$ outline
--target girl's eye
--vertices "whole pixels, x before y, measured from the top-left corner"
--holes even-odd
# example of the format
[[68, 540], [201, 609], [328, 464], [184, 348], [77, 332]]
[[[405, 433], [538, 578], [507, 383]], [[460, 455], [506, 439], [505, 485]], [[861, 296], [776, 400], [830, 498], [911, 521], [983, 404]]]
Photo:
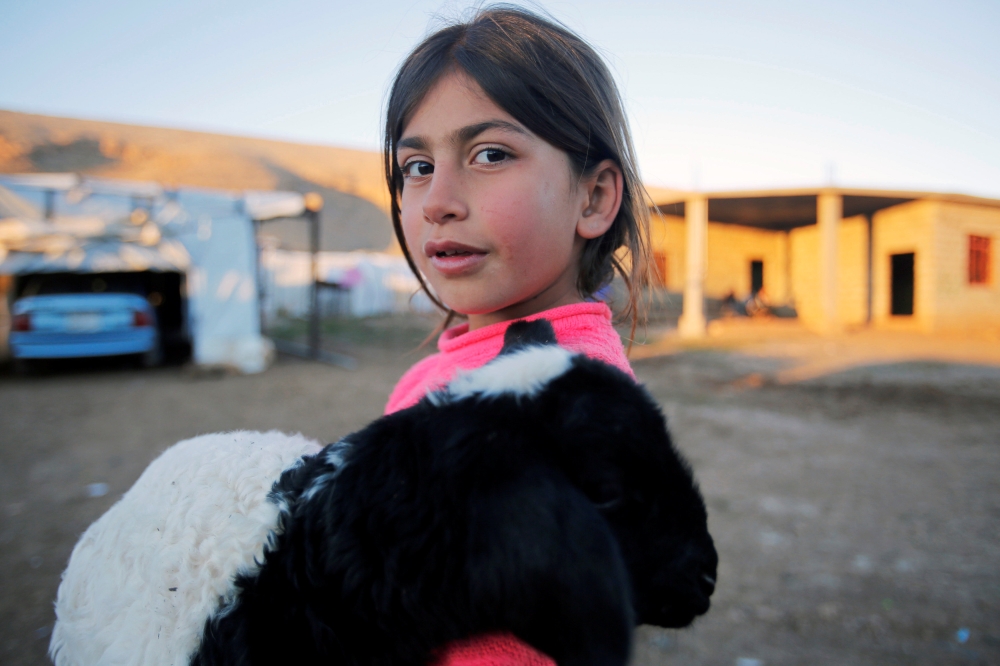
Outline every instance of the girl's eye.
[[402, 170], [403, 176], [406, 178], [415, 178], [429, 175], [433, 173], [433, 165], [425, 161], [415, 160], [403, 165]]
[[498, 148], [488, 148], [478, 152], [472, 161], [477, 164], [493, 164], [501, 162], [509, 158], [511, 156], [505, 151]]

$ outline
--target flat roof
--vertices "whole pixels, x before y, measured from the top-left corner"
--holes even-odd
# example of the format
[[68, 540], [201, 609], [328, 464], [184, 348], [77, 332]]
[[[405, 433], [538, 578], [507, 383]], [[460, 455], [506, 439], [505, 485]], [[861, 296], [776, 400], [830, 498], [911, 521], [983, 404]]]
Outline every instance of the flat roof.
[[704, 196], [708, 201], [708, 219], [714, 222], [735, 224], [775, 230], [787, 230], [816, 223], [817, 197], [822, 193], [839, 194], [843, 199], [843, 218], [859, 215], [870, 215], [882, 209], [915, 200], [932, 200], [1000, 207], [1000, 200], [957, 194], [907, 191], [873, 190], [834, 187], [775, 190], [708, 192], [703, 193], [659, 190], [654, 195], [654, 208], [663, 214], [683, 217], [685, 213], [685, 200], [695, 196]]

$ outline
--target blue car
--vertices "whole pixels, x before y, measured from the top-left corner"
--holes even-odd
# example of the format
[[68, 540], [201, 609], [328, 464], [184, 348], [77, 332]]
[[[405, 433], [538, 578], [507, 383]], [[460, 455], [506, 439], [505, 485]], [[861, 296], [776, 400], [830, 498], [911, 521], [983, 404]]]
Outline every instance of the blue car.
[[10, 347], [15, 363], [35, 359], [73, 358], [134, 354], [141, 355], [145, 365], [156, 365], [160, 359], [160, 345], [155, 310], [145, 298], [133, 293], [65, 293], [21, 297], [13, 303]]

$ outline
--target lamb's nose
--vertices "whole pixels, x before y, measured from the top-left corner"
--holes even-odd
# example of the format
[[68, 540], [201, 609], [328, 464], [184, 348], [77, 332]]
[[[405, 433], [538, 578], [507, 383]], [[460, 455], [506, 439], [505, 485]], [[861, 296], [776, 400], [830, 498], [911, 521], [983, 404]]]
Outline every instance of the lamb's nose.
[[702, 589], [707, 596], [711, 596], [715, 589], [716, 581], [715, 577], [704, 572], [701, 576], [699, 583]]

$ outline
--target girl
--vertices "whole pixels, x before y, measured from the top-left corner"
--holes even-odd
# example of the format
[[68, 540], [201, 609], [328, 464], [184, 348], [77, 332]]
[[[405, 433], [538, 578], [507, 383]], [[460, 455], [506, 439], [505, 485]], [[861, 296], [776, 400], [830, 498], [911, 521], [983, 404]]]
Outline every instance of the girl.
[[[513, 319], [550, 319], [560, 344], [632, 373], [607, 305], [592, 297], [618, 273], [628, 286], [628, 313], [634, 330], [645, 276], [648, 214], [620, 97], [610, 73], [594, 50], [570, 31], [521, 9], [502, 7], [481, 11], [469, 22], [446, 27], [424, 40], [401, 65], [388, 99], [384, 155], [394, 231], [404, 254], [421, 285], [447, 314], [436, 353], [416, 364], [400, 380], [387, 403], [386, 414], [413, 405], [428, 392], [446, 384], [458, 370], [479, 367], [498, 355], [506, 328]], [[550, 660], [511, 636], [495, 634], [444, 647], [440, 664], [553, 664]], [[466, 323], [447, 329], [456, 316], [468, 318]]]

